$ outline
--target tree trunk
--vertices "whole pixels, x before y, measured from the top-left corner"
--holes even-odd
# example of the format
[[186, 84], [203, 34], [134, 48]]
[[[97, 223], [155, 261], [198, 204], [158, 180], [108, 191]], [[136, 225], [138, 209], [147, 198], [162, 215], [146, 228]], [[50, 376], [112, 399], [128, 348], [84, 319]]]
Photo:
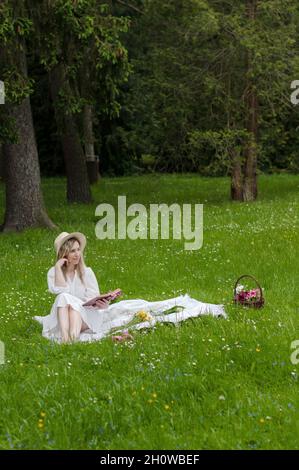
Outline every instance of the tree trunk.
[[232, 148], [232, 153], [231, 157], [232, 159], [231, 182], [231, 199], [234, 200], [239, 201], [243, 201], [243, 178], [242, 171], [240, 154], [237, 150], [233, 149]]
[[19, 143], [13, 144], [4, 144], [3, 147], [5, 171], [6, 193], [6, 210], [3, 224], [0, 228], [4, 231], [12, 231], [21, 230], [31, 227], [45, 226], [51, 228], [55, 228], [55, 226], [48, 217], [45, 210], [40, 185], [40, 175], [38, 158], [29, 98], [25, 98], [19, 106], [8, 106], [8, 116], [15, 119]]
[[251, 201], [256, 200], [257, 196], [257, 151], [257, 147], [255, 137], [253, 133], [251, 140], [247, 144], [245, 151], [245, 158], [244, 177], [243, 200], [246, 201]]
[[67, 176], [67, 198], [68, 202], [90, 203], [92, 200], [88, 177], [85, 157], [80, 140], [79, 133], [74, 117], [71, 115], [64, 115], [64, 132], [62, 136], [62, 143]]
[[[4, 221], [0, 228], [1, 231], [17, 231], [32, 227], [39, 227], [44, 226], [52, 229], [56, 227], [49, 218], [45, 209], [41, 190], [40, 173], [37, 149], [32, 117], [30, 100], [28, 96], [19, 104], [4, 104], [7, 116], [14, 120], [17, 139], [17, 143], [5, 143], [3, 146], [3, 151], [6, 191], [6, 204]], [[27, 61], [24, 44], [16, 44], [13, 57], [16, 65], [21, 74], [27, 77]]]
[[[257, 142], [258, 120], [258, 101], [255, 87], [253, 83], [251, 74], [252, 72], [252, 55], [251, 51], [247, 51], [247, 84], [245, 93], [246, 113], [247, 111], [246, 122], [246, 126], [249, 133], [250, 137], [245, 148], [244, 179], [244, 184], [243, 197], [244, 201], [251, 201], [257, 199]], [[246, 8], [249, 21], [255, 21], [257, 9], [257, 0], [247, 0]]]
[[4, 180], [4, 164], [3, 149], [1, 143], [0, 146], [0, 179], [3, 180]]
[[90, 203], [92, 200], [85, 159], [85, 157], [81, 143], [79, 131], [76, 120], [73, 114], [67, 112], [67, 110], [59, 105], [59, 92], [63, 90], [70, 91], [70, 86], [66, 79], [62, 65], [57, 65], [50, 73], [50, 88], [55, 108], [56, 120], [59, 133], [61, 138], [67, 177], [67, 201], [71, 203], [75, 202], [82, 203]]
[[83, 117], [84, 139], [85, 150], [85, 154], [87, 167], [89, 180], [90, 183], [95, 183], [99, 180], [98, 162], [97, 157], [95, 154], [94, 145], [93, 122], [93, 110], [92, 105], [87, 104], [84, 106]]

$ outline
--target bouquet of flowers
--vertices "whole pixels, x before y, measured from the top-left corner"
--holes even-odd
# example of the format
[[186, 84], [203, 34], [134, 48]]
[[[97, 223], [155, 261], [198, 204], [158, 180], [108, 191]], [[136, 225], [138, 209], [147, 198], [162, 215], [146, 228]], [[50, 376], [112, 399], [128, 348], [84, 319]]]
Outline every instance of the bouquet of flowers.
[[[148, 312], [144, 310], [138, 310], [135, 314], [131, 321], [126, 325], [126, 328], [121, 335], [111, 336], [112, 340], [117, 342], [121, 342], [127, 340], [132, 340], [133, 338], [129, 332], [129, 328], [133, 326], [147, 321], [151, 323], [154, 319], [151, 310]], [[166, 315], [177, 312], [181, 311], [185, 308], [182, 306], [175, 306], [158, 313], [161, 314]], [[112, 328], [112, 331], [120, 331], [120, 327]]]
[[257, 300], [258, 296], [258, 290], [256, 289], [249, 290], [245, 290], [245, 287], [242, 285], [238, 285], [236, 289], [236, 293], [235, 298], [238, 302], [248, 301], [249, 302], [253, 302]]

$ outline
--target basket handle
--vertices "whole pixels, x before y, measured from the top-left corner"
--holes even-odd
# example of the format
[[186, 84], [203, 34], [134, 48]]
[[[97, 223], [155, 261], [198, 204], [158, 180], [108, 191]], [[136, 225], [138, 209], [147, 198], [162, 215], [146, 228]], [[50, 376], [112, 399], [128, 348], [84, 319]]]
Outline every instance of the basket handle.
[[245, 274], [243, 275], [241, 275], [237, 280], [234, 287], [234, 295], [236, 295], [236, 289], [239, 282], [242, 278], [247, 277], [251, 278], [252, 279], [255, 281], [260, 291], [261, 295], [261, 301], [263, 298], [263, 291], [259, 283], [255, 277], [251, 275]]

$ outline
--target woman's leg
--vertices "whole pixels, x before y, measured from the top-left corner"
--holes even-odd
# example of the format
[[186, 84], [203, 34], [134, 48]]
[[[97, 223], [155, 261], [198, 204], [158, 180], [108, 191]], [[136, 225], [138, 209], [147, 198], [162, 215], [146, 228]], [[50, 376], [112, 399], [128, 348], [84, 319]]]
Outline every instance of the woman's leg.
[[81, 332], [83, 332], [88, 329], [89, 329], [89, 327], [84, 321], [83, 319], [82, 321]]
[[75, 310], [70, 306], [69, 313], [69, 318], [70, 322], [69, 327], [69, 331], [71, 340], [75, 340], [79, 338], [80, 333], [82, 325], [82, 321], [81, 316], [79, 312]]
[[58, 313], [58, 321], [62, 338], [62, 342], [64, 343], [69, 341], [69, 330], [70, 326], [69, 317], [69, 305], [68, 305], [64, 307], [58, 307], [57, 311]]

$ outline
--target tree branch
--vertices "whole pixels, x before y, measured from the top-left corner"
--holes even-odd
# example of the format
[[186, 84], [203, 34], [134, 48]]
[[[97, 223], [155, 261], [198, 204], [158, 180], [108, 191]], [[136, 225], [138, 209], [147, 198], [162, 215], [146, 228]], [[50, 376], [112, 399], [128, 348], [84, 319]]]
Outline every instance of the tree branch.
[[133, 5], [122, 0], [116, 0], [116, 2], [121, 4], [127, 7], [132, 9], [137, 12], [141, 14], [144, 14], [144, 12], [134, 5]]

